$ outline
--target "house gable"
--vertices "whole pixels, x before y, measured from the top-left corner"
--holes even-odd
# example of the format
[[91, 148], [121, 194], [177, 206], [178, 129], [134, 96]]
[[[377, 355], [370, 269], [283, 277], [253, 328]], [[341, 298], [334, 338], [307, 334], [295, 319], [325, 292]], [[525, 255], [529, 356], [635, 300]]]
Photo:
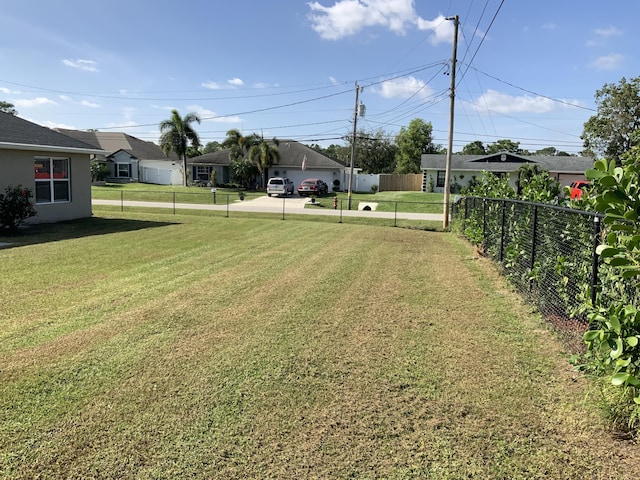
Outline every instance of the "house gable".
[[521, 164], [526, 163], [539, 163], [529, 157], [526, 157], [507, 152], [502, 152], [494, 154], [483, 156], [470, 161], [470, 163], [506, 163], [504, 162], [511, 163]]

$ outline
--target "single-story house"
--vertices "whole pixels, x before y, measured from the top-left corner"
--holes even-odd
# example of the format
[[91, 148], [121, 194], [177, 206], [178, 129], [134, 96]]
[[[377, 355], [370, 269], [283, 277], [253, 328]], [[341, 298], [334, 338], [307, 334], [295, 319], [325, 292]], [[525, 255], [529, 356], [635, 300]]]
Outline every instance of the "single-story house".
[[[509, 178], [509, 182], [515, 190], [518, 177], [516, 171], [524, 164], [536, 165], [541, 169], [545, 170], [563, 186], [568, 185], [577, 180], [586, 180], [585, 172], [594, 165], [595, 160], [590, 157], [564, 156], [528, 156], [505, 152], [500, 152], [495, 154], [481, 155], [452, 155], [450, 182], [454, 192], [467, 185], [474, 180], [480, 180], [484, 171], [491, 172], [499, 176]], [[423, 174], [423, 192], [444, 192], [446, 160], [446, 154], [423, 154], [421, 158], [421, 170]]]
[[35, 193], [34, 206], [38, 214], [28, 221], [32, 223], [45, 223], [89, 217], [92, 213], [91, 206], [91, 189], [90, 158], [95, 155], [103, 155], [104, 151], [92, 145], [7, 113], [0, 112], [0, 191], [4, 192], [6, 187], [21, 185], [29, 188]]
[[[322, 180], [335, 190], [347, 190], [349, 169], [345, 164], [294, 140], [280, 140], [278, 148], [280, 159], [265, 172], [265, 178], [276, 177], [288, 177], [297, 186], [306, 178], [317, 178]], [[229, 158], [229, 149], [206, 154], [188, 159], [187, 168], [191, 169], [191, 176], [194, 180], [206, 183], [210, 182], [211, 172], [215, 171], [216, 184], [225, 184], [233, 181], [229, 166], [231, 162]]]
[[59, 132], [82, 141], [96, 146], [105, 151], [105, 155], [97, 155], [93, 160], [104, 163], [109, 167], [109, 175], [106, 180], [113, 182], [136, 182], [160, 184], [182, 185], [182, 164], [174, 152], [166, 156], [158, 145], [152, 142], [145, 141], [124, 133], [116, 132], [102, 132], [93, 130], [85, 131], [58, 129]]

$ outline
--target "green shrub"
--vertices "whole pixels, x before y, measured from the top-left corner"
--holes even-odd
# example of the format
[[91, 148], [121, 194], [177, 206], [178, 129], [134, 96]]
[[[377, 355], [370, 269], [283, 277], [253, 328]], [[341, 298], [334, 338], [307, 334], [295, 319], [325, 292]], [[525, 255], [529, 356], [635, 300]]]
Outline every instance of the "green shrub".
[[33, 194], [29, 188], [20, 185], [16, 186], [6, 186], [4, 194], [0, 194], [0, 229], [14, 231], [27, 219], [36, 215], [37, 213], [31, 201]]
[[588, 366], [590, 370], [609, 379], [611, 385], [620, 387], [619, 397], [627, 400], [627, 409], [617, 409], [626, 413], [630, 428], [637, 428], [637, 420], [640, 413], [640, 312], [637, 308], [639, 297], [638, 290], [640, 274], [640, 166], [640, 151], [637, 147], [626, 156], [622, 167], [617, 167], [615, 161], [598, 160], [594, 168], [586, 171], [587, 177], [596, 185], [595, 210], [605, 214], [604, 222], [605, 232], [597, 252], [608, 268], [601, 277], [602, 290], [598, 307], [593, 308], [589, 316], [592, 327], [584, 336], [588, 349]]

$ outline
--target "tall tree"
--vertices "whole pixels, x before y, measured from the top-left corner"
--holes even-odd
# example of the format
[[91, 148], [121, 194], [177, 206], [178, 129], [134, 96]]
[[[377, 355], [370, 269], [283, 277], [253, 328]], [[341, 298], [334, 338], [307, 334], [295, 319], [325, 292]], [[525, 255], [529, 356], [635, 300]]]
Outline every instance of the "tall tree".
[[487, 153], [484, 145], [482, 141], [476, 140], [464, 146], [460, 154], [467, 155], [484, 155]]
[[534, 152], [534, 155], [539, 156], [555, 156], [559, 154], [558, 150], [554, 147], [545, 147]]
[[229, 157], [231, 161], [237, 160], [239, 158], [244, 158], [252, 146], [259, 143], [262, 138], [256, 134], [245, 136], [237, 129], [232, 129], [227, 131], [225, 140], [222, 143], [222, 147], [230, 149], [229, 153]]
[[248, 157], [257, 167], [260, 173], [261, 179], [261, 186], [264, 187], [266, 183], [265, 180], [265, 176], [266, 170], [274, 164], [278, 162], [280, 158], [280, 154], [278, 149], [279, 141], [274, 137], [272, 141], [270, 142], [263, 139], [258, 143], [251, 146], [248, 153]]
[[0, 101], [0, 112], [9, 113], [7, 114], [16, 115], [19, 113], [15, 109], [13, 104], [5, 101]]
[[348, 164], [350, 160], [350, 154], [351, 148], [347, 145], [342, 145], [331, 144], [323, 151], [326, 155], [332, 158], [343, 162], [346, 164]]
[[361, 168], [363, 173], [377, 174], [382, 173], [391, 173], [395, 170], [396, 162], [397, 146], [390, 140], [388, 135], [381, 129], [376, 131], [366, 132], [363, 130], [359, 131], [356, 137], [356, 159], [355, 166]]
[[410, 121], [408, 128], [402, 127], [396, 138], [396, 142], [398, 149], [396, 171], [398, 173], [420, 173], [421, 158], [422, 154], [431, 153], [436, 149], [432, 142], [432, 124], [421, 119], [417, 118]]
[[200, 140], [195, 130], [191, 127], [191, 123], [195, 122], [200, 123], [200, 117], [195, 113], [189, 113], [183, 119], [175, 108], [174, 108], [171, 112], [171, 118], [161, 122], [159, 126], [161, 134], [160, 141], [160, 146], [165, 155], [172, 151], [176, 153], [182, 160], [183, 166], [183, 185], [188, 186], [187, 155], [187, 149], [190, 141], [192, 147], [200, 147]]
[[634, 146], [640, 144], [640, 77], [633, 78], [628, 81], [623, 77], [618, 84], [606, 84], [596, 92], [595, 97], [597, 108], [596, 114], [588, 119], [584, 126], [582, 138], [586, 154], [596, 157], [604, 157], [610, 160], [615, 160], [617, 164], [621, 165], [621, 156]]
[[222, 150], [224, 148], [222, 144], [221, 143], [216, 141], [214, 141], [206, 143], [202, 149], [202, 154], [211, 153]]
[[520, 148], [520, 142], [515, 142], [511, 140], [507, 139], [500, 139], [493, 143], [487, 145], [486, 152], [488, 154], [493, 154], [501, 152], [505, 152], [518, 154], [522, 154], [523, 152]]

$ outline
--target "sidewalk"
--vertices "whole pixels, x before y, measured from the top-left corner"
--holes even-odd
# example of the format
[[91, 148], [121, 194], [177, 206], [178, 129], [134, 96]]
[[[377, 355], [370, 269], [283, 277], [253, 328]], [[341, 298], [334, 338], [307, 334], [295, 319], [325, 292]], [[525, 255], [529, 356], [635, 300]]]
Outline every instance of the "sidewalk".
[[92, 205], [106, 205], [115, 206], [178, 209], [207, 210], [237, 212], [280, 213], [333, 216], [377, 218], [437, 221], [442, 221], [442, 214], [433, 214], [398, 212], [386, 212], [354, 210], [338, 209], [320, 206], [311, 206], [305, 209], [305, 205], [310, 204], [310, 199], [289, 198], [260, 197], [256, 199], [243, 201], [237, 200], [228, 204], [200, 204], [160, 202], [129, 201], [92, 199]]

